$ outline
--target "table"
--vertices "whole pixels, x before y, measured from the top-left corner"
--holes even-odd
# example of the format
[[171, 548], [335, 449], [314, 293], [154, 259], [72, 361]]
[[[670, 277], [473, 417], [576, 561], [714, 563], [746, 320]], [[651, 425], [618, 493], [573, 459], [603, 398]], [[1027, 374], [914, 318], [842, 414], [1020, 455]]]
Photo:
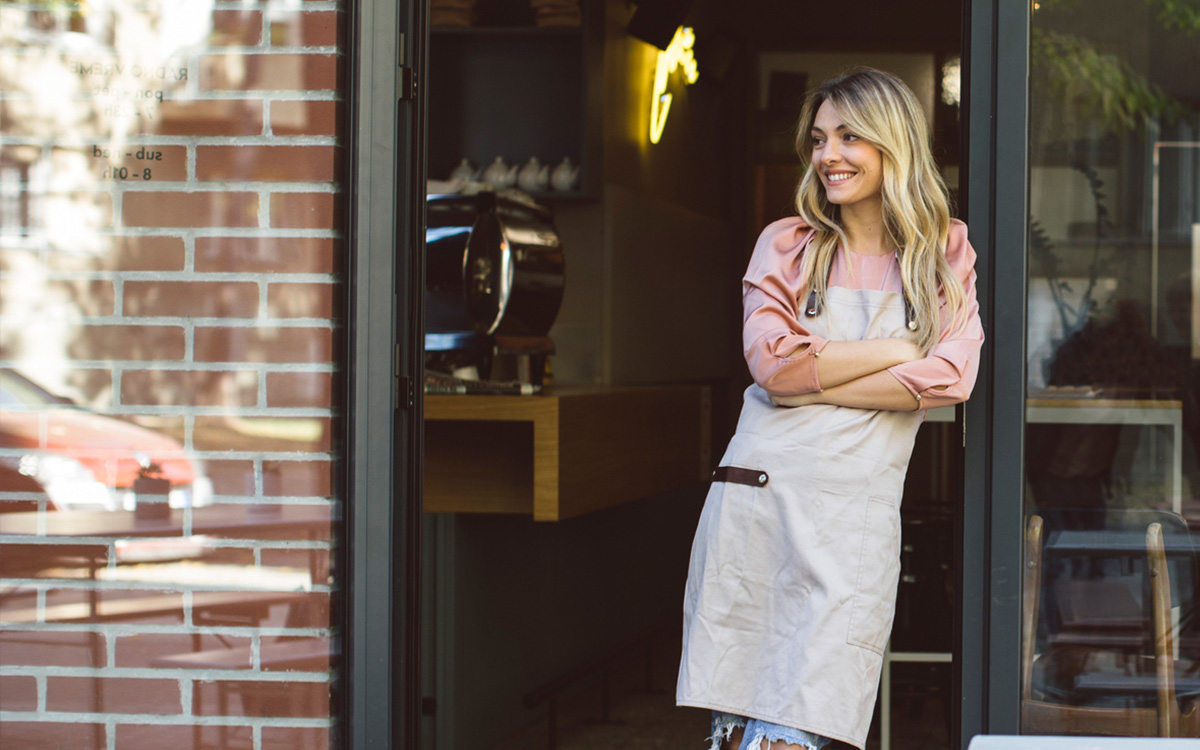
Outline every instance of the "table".
[[[1179, 514], [1182, 509], [1182, 455], [1183, 449], [1182, 402], [1177, 400], [1115, 399], [1093, 398], [1029, 398], [1026, 402], [1026, 423], [1037, 424], [1161, 425], [1171, 428], [1173, 435], [1171, 461], [1172, 468], [1170, 497], [1172, 510]], [[941, 407], [927, 411], [926, 422], [953, 422], [955, 417], [955, 407]]]
[[[11, 554], [18, 546], [29, 549], [45, 547], [54, 550], [53, 541], [61, 540], [71, 548], [63, 556], [83, 559], [90, 580], [95, 582], [102, 560], [111, 568], [117, 565], [116, 544], [120, 539], [186, 537], [198, 534], [232, 534], [254, 532], [256, 537], [301, 532], [312, 540], [328, 535], [341, 514], [338, 506], [294, 505], [273, 505], [269, 511], [250, 505], [215, 505], [197, 508], [174, 509], [165, 518], [140, 518], [135, 511], [38, 511], [0, 514], [0, 550]], [[55, 622], [83, 622], [110, 621], [191, 611], [198, 613], [236, 607], [260, 611], [274, 603], [296, 602], [304, 596], [295, 592], [225, 592], [193, 591], [191, 604], [181, 606], [178, 596], [146, 597], [101, 601], [97, 587], [88, 588], [88, 601], [21, 609], [0, 610], [0, 622], [40, 622], [52, 615]], [[327, 559], [314, 548], [309, 553], [310, 582], [322, 582], [328, 579]]]
[[[199, 534], [244, 535], [251, 531], [254, 538], [300, 533], [313, 540], [330, 535], [332, 525], [340, 520], [340, 507], [331, 505], [273, 505], [268, 508], [250, 505], [216, 505], [197, 508], [173, 509], [165, 518], [141, 518], [133, 511], [40, 511], [0, 514], [0, 550], [11, 554], [16, 547], [54, 547], [57, 540], [71, 548], [64, 556], [83, 558], [90, 578], [95, 583], [101, 559], [111, 568], [117, 565], [116, 542], [123, 539], [184, 538]], [[87, 601], [0, 610], [0, 623], [74, 622], [81, 623], [111, 622], [167, 616], [192, 617], [193, 624], [210, 614], [221, 613], [228, 618], [230, 612], [260, 622], [274, 605], [305, 605], [309, 599], [307, 591], [193, 591], [183, 597], [175, 594], [102, 600], [95, 585], [88, 589]], [[327, 581], [328, 569], [320, 550], [314, 549], [309, 554], [310, 581]], [[103, 663], [100, 637], [95, 632], [91, 640], [94, 663]], [[100, 692], [93, 694], [93, 711], [102, 712]], [[199, 650], [199, 634], [192, 635]]]
[[425, 460], [424, 511], [429, 512], [526, 514], [538, 521], [559, 521], [711, 479], [710, 437], [711, 405], [708, 386], [688, 385], [556, 387], [536, 396], [486, 395], [425, 395]]
[[[18, 544], [30, 544], [20, 537], [37, 539], [40, 547], [47, 538], [69, 540], [72, 556], [83, 556], [89, 564], [89, 577], [94, 580], [98, 561], [105, 557], [113, 568], [117, 562], [116, 541], [125, 539], [186, 537], [205, 534], [230, 535], [256, 531], [256, 538], [271, 538], [266, 533], [276, 536], [284, 532], [302, 532], [312, 541], [330, 534], [332, 525], [340, 521], [340, 507], [333, 505], [273, 505], [266, 511], [259, 506], [226, 504], [195, 508], [173, 509], [166, 518], [141, 518], [133, 511], [36, 511], [0, 514], [0, 549]], [[325, 582], [328, 578], [328, 570], [323, 558], [315, 548], [309, 553], [312, 582]]]

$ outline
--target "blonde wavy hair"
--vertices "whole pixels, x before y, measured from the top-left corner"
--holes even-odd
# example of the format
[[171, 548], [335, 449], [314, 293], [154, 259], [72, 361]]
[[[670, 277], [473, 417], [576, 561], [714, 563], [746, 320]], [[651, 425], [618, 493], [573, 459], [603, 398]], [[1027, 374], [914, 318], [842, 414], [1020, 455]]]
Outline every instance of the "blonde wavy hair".
[[811, 161], [813, 148], [812, 129], [818, 108], [828, 100], [851, 132], [876, 146], [882, 154], [882, 201], [884, 222], [889, 240], [897, 250], [904, 292], [910, 306], [918, 344], [925, 352], [940, 338], [939, 289], [944, 296], [952, 320], [958, 326], [965, 324], [965, 295], [945, 256], [950, 220], [947, 190], [932, 157], [929, 131], [924, 114], [912, 91], [893, 74], [863, 67], [826, 81], [808, 95], [799, 119], [795, 150], [806, 167], [796, 193], [796, 207], [802, 219], [816, 230], [808, 247], [802, 272], [808, 292], [815, 292], [819, 304], [824, 305], [827, 281], [838, 244], [847, 242], [840, 220], [840, 206], [829, 202], [824, 187]]

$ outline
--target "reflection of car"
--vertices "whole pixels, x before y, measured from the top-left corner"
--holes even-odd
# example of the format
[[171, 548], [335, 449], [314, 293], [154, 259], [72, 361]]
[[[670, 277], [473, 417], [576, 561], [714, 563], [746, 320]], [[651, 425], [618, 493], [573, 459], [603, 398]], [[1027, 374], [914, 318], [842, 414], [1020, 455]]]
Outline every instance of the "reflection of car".
[[207, 505], [212, 495], [211, 483], [198, 462], [187, 457], [181, 444], [170, 437], [118, 419], [91, 412], [49, 392], [13, 370], [0, 368], [0, 493], [43, 491], [54, 508], [61, 510], [88, 509], [132, 509], [137, 504], [132, 485], [143, 468], [171, 482], [169, 500], [172, 507]]

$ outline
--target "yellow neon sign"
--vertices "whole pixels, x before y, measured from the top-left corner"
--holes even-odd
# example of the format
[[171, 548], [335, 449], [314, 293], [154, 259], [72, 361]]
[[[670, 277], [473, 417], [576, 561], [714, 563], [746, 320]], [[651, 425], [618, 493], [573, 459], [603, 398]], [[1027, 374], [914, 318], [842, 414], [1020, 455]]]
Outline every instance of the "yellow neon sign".
[[676, 69], [681, 67], [687, 84], [694, 84], [698, 78], [698, 69], [693, 51], [695, 39], [694, 31], [689, 27], [679, 27], [667, 49], [658, 53], [651, 103], [650, 124], [650, 142], [657, 144], [661, 139], [672, 101], [672, 96], [667, 90], [669, 77]]

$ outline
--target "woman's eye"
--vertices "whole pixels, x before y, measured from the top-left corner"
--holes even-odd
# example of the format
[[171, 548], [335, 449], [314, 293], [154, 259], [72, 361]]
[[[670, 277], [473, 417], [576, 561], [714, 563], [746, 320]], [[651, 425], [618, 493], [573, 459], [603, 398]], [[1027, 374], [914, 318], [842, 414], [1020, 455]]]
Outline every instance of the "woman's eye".
[[853, 134], [848, 133], [844, 135], [844, 141], [851, 142], [856, 141], [860, 138], [858, 136]]
[[818, 147], [823, 145], [823, 139], [818, 137], [813, 137], [812, 142], [814, 147]]

